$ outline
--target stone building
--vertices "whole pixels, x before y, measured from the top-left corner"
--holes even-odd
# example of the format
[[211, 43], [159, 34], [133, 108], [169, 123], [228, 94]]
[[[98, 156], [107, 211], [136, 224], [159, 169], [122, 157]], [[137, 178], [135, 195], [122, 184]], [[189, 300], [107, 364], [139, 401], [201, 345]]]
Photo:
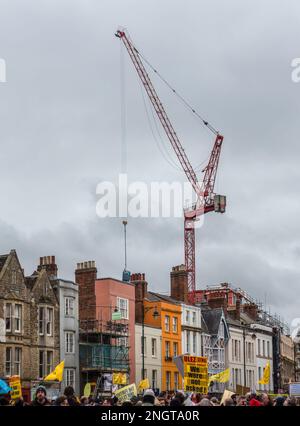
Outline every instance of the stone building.
[[46, 270], [42, 269], [36, 271], [29, 277], [25, 277], [15, 249], [8, 254], [0, 256], [0, 378], [7, 378], [13, 375], [19, 375], [21, 380], [22, 392], [25, 400], [29, 400], [32, 382], [38, 381], [48, 374], [60, 360], [59, 351], [59, 306], [57, 298]]
[[288, 391], [289, 387], [289, 383], [295, 381], [295, 352], [294, 343], [292, 337], [281, 334], [280, 337], [280, 377], [281, 381], [280, 383], [281, 387], [284, 391]]
[[0, 258], [0, 378], [5, 378], [14, 375], [20, 375], [22, 382], [23, 392], [25, 396], [29, 397], [30, 389], [30, 381], [32, 377], [31, 342], [31, 320], [30, 297], [28, 289], [25, 282], [24, 274], [15, 250], [11, 250], [9, 254], [1, 255]]

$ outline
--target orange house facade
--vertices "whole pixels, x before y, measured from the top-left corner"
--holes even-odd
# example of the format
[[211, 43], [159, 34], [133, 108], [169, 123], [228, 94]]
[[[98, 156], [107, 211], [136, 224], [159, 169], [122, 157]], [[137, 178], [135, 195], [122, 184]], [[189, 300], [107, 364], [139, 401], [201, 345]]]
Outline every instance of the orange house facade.
[[[170, 297], [151, 292], [148, 292], [147, 296], [144, 301], [145, 311], [145, 324], [161, 328], [162, 332], [162, 339], [161, 343], [162, 351], [162, 391], [182, 389], [182, 379], [176, 366], [172, 359], [174, 357], [182, 354], [181, 338], [181, 306], [179, 302]], [[159, 315], [156, 317], [152, 316], [155, 309]]]

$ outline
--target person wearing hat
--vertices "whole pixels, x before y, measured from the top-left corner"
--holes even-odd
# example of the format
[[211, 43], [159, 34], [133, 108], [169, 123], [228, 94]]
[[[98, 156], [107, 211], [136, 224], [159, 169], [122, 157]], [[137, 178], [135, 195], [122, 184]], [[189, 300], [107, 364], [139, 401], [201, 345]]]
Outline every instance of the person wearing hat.
[[45, 387], [41, 385], [39, 385], [36, 390], [36, 396], [34, 400], [31, 403], [32, 406], [50, 406], [51, 404], [47, 398], [46, 399], [47, 392]]
[[154, 406], [155, 400], [155, 395], [153, 390], [151, 389], [146, 389], [143, 396], [142, 402], [142, 406]]

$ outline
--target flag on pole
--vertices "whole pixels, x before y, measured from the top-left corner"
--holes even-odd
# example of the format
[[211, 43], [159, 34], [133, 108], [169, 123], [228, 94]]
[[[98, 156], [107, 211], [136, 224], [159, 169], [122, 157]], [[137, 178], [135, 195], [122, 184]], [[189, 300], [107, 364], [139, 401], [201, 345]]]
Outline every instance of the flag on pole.
[[260, 384], [265, 385], [269, 383], [270, 379], [270, 362], [268, 361], [265, 368], [264, 367], [263, 377], [257, 382]]
[[5, 381], [0, 379], [0, 395], [2, 394], [6, 394], [12, 390], [10, 386], [8, 386], [8, 385]]
[[221, 372], [216, 374], [209, 377], [209, 381], [210, 383], [214, 381], [216, 382], [225, 383], [229, 381], [230, 377], [230, 368], [227, 369]]
[[112, 383], [115, 385], [126, 385], [127, 383], [127, 377], [126, 373], [113, 373], [113, 379]]
[[138, 388], [143, 390], [145, 389], [149, 389], [150, 387], [149, 380], [150, 379], [146, 378], [145, 379], [140, 381], [138, 387]]
[[65, 361], [63, 361], [59, 364], [58, 364], [52, 372], [44, 378], [44, 381], [57, 381], [61, 382], [63, 380], [63, 376], [64, 366]]

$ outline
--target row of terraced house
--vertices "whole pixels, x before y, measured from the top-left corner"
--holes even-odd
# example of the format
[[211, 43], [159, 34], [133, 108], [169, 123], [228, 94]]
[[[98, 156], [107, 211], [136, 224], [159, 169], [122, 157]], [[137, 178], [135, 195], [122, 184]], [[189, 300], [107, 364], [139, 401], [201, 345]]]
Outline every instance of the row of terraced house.
[[[205, 356], [208, 360], [209, 374], [215, 374], [230, 367], [230, 379], [226, 387], [235, 391], [240, 387], [272, 391], [285, 390], [289, 382], [297, 380], [297, 357], [300, 353], [300, 343], [294, 343], [283, 324], [267, 313], [244, 292], [227, 284], [223, 284], [196, 291], [194, 304], [190, 304], [187, 283], [187, 275], [184, 265], [173, 267], [170, 276], [170, 290], [168, 295], [151, 291], [144, 273], [132, 274], [128, 281], [111, 278], [99, 278], [94, 261], [78, 262], [74, 281], [60, 278], [54, 255], [41, 257], [36, 269], [29, 277], [25, 275], [15, 250], [11, 250], [9, 254], [0, 256], [0, 379], [19, 374], [21, 379], [24, 398], [29, 400], [33, 389], [61, 360], [65, 361], [64, 378], [60, 386], [73, 385], [77, 394], [82, 394], [86, 383], [90, 383], [97, 392], [110, 394], [113, 389], [112, 373], [126, 373], [127, 383], [139, 383], [141, 379], [148, 378], [151, 387], [157, 391], [182, 389], [182, 378], [179, 373], [176, 360], [183, 354]], [[268, 361], [271, 366], [271, 378], [268, 385], [257, 384]], [[210, 392], [223, 392], [225, 385], [212, 382]]]

